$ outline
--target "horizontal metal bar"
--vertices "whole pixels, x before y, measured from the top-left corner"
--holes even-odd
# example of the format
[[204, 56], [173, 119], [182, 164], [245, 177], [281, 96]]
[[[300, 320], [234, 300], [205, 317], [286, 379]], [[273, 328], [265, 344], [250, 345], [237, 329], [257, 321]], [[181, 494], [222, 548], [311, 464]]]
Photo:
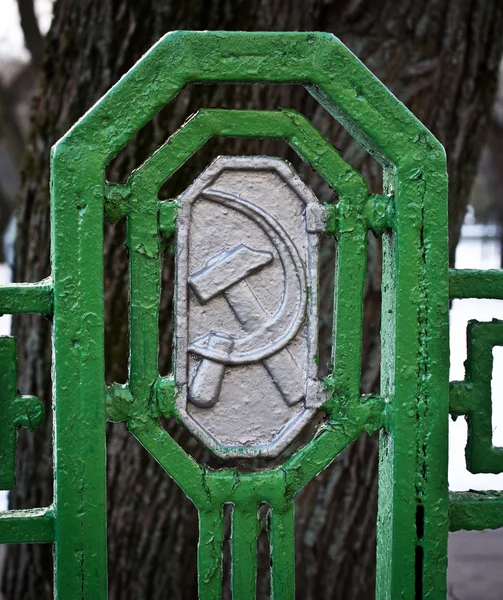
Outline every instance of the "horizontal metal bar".
[[469, 492], [451, 492], [449, 495], [449, 509], [450, 531], [467, 530], [472, 530], [495, 529], [503, 527], [503, 492], [499, 491], [471, 491]]
[[0, 544], [15, 543], [50, 543], [54, 541], [54, 513], [52, 507], [34, 509], [16, 510], [0, 511]]
[[449, 269], [449, 294], [451, 298], [480, 298], [503, 299], [503, 270], [493, 270]]
[[53, 310], [53, 290], [52, 279], [50, 278], [36, 283], [13, 283], [4, 285], [0, 285], [0, 314], [30, 313], [37, 314], [52, 314]]

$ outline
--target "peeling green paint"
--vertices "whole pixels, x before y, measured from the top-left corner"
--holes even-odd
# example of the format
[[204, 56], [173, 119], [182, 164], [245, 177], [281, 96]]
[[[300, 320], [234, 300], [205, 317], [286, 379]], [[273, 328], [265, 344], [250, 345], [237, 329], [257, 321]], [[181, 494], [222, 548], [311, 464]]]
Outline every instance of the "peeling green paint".
[[[362, 432], [380, 432], [378, 543], [376, 599], [446, 598], [447, 529], [501, 526], [499, 494], [448, 494], [447, 475], [448, 414], [467, 416], [470, 425], [467, 455], [471, 470], [501, 472], [503, 450], [491, 446], [490, 376], [493, 346], [503, 343], [502, 323], [470, 324], [466, 381], [448, 383], [448, 297], [503, 297], [502, 272], [448, 271], [447, 242], [447, 182], [445, 154], [440, 144], [335, 37], [322, 33], [172, 32], [161, 39], [54, 147], [51, 160], [52, 279], [34, 284], [0, 286], [0, 313], [34, 312], [53, 316], [55, 502], [48, 508], [0, 513], [0, 542], [53, 542], [56, 597], [103, 600], [107, 598], [105, 423], [122, 421], [194, 503], [199, 513], [200, 537], [198, 549], [199, 598], [207, 600], [222, 596], [223, 505], [232, 504], [232, 582], [234, 599], [254, 598], [259, 505], [269, 506], [268, 531], [271, 548], [271, 596], [276, 600], [294, 598], [294, 499], [296, 494]], [[337, 239], [332, 372], [325, 382], [329, 397], [323, 407], [327, 417], [310, 438], [278, 467], [247, 472], [224, 466], [216, 471], [195, 462], [161, 426], [160, 417], [175, 418], [176, 381], [171, 376], [160, 377], [158, 370], [158, 330], [162, 237], [176, 232], [177, 201], [158, 201], [159, 187], [213, 136], [283, 139], [338, 192], [339, 204], [326, 206], [326, 234]], [[134, 135], [188, 83], [293, 83], [303, 85], [384, 167], [384, 194], [370, 196], [366, 182], [304, 116], [292, 110], [258, 111], [200, 109], [122, 185], [105, 182], [105, 168]], [[127, 384], [104, 385], [103, 219], [126, 219], [130, 265], [129, 375]], [[383, 258], [381, 354], [381, 396], [362, 396], [360, 388], [363, 302], [368, 230], [382, 236]], [[0, 423], [1, 479], [5, 487], [13, 486], [16, 426], [34, 427], [43, 418], [36, 399], [18, 397], [15, 382], [15, 345], [0, 338], [3, 419]]]
[[495, 529], [503, 527], [503, 492], [489, 491], [471, 491], [465, 492], [451, 492], [449, 496], [449, 505], [450, 531], [457, 531], [462, 529], [473, 530]]
[[0, 286], [0, 314], [32, 313], [48, 315], [53, 313], [53, 288], [51, 278], [36, 283], [19, 283], [5, 284]]

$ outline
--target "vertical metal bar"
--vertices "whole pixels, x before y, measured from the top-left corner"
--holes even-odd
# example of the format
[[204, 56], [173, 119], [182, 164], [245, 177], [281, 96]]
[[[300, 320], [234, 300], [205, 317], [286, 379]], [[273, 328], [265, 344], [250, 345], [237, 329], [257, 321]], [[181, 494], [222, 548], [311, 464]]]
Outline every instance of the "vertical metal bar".
[[[418, 451], [419, 461], [417, 473], [419, 477], [416, 485], [420, 511], [416, 513], [416, 525], [417, 547], [421, 547], [422, 559], [421, 587], [423, 599], [435, 597], [443, 598], [448, 594], [446, 577], [449, 523], [448, 512], [448, 437], [449, 415], [449, 308], [448, 247], [448, 186], [445, 154], [439, 152], [427, 167], [429, 176], [425, 192], [422, 228], [420, 232], [421, 250], [420, 257], [423, 299], [420, 339], [420, 386]], [[409, 177], [406, 184], [412, 188], [415, 182]], [[400, 170], [410, 173], [410, 169], [402, 166]]]
[[210, 512], [199, 511], [199, 531], [198, 554], [198, 596], [199, 600], [220, 600], [222, 597], [222, 583], [223, 535], [224, 524], [223, 517], [223, 507], [219, 507], [221, 509]]
[[292, 500], [281, 511], [272, 508], [269, 515], [269, 536], [271, 551], [271, 600], [292, 600], [295, 596], [295, 553], [294, 522], [294, 504]]
[[146, 411], [153, 395], [153, 387], [158, 377], [158, 319], [160, 294], [161, 262], [158, 225], [158, 208], [157, 193], [140, 174], [132, 181], [131, 190], [130, 209], [127, 220], [127, 245], [129, 249], [130, 284], [129, 323], [129, 386], [135, 402], [137, 414]]
[[383, 238], [383, 277], [381, 393], [394, 401], [387, 430], [381, 433], [380, 453], [377, 582], [377, 598], [381, 600], [401, 597], [421, 600], [427, 598], [445, 598], [448, 522], [447, 459], [448, 420], [448, 285], [446, 187], [445, 168], [440, 153], [435, 177], [430, 176], [428, 185], [424, 184], [422, 168], [403, 165], [395, 177], [396, 229]]
[[[395, 506], [394, 499], [394, 490], [400, 488], [401, 484], [396, 479], [394, 468], [394, 437], [391, 431], [384, 430], [380, 432], [379, 451], [379, 485], [377, 531], [376, 584], [376, 600], [388, 600], [393, 597], [391, 593], [395, 576], [393, 572], [396, 567], [394, 535]], [[393, 233], [386, 233], [382, 240], [382, 270], [381, 343], [381, 395], [392, 399], [395, 393], [396, 327], [396, 267], [397, 255]], [[414, 598], [413, 585], [414, 575], [411, 550], [415, 534], [413, 530], [414, 522], [414, 499], [409, 489], [404, 499], [412, 510], [401, 514], [404, 536], [401, 542], [401, 549], [404, 554], [401, 560], [402, 565], [407, 561], [407, 574], [410, 580], [410, 584], [404, 597]], [[413, 461], [411, 468], [415, 469], [414, 431], [406, 444], [412, 444], [412, 451], [408, 445], [405, 455], [410, 452]], [[411, 543], [410, 548], [405, 548], [404, 544], [410, 537]]]
[[54, 148], [52, 156], [51, 213], [52, 265], [54, 288], [53, 371], [53, 430], [55, 537], [54, 570], [56, 599], [105, 600], [107, 596], [106, 477], [104, 341], [103, 273], [103, 213], [104, 209], [103, 174], [104, 165], [98, 159], [79, 153], [78, 165], [75, 159], [75, 145], [83, 142], [76, 136], [67, 136]]
[[358, 207], [352, 206], [349, 203], [348, 218], [343, 222], [340, 229], [347, 230], [338, 236], [335, 280], [334, 285], [334, 318], [332, 355], [333, 359], [333, 371], [332, 375], [337, 389], [338, 402], [343, 403], [348, 410], [351, 404], [360, 399], [360, 388], [363, 318], [363, 294], [366, 271], [367, 255], [367, 229], [363, 221], [360, 217]]
[[15, 422], [15, 415], [13, 409], [17, 394], [17, 354], [16, 339], [12, 337], [1, 337], [0, 338], [0, 412], [1, 416], [0, 423], [0, 490], [11, 490], [15, 484], [16, 460], [17, 430]]
[[257, 507], [254, 503], [245, 505], [234, 505], [232, 516], [232, 531], [231, 542], [232, 564], [232, 600], [256, 600], [257, 556], [257, 539], [259, 532], [259, 524]]

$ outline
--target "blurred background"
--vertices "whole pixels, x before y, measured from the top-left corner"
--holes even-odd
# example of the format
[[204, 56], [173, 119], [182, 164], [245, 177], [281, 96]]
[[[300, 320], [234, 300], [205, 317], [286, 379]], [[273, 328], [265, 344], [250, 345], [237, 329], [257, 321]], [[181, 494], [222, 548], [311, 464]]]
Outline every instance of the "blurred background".
[[[0, 0], [0, 235], [2, 239], [0, 250], [0, 282], [10, 282], [16, 232], [16, 203], [20, 189], [24, 153], [28, 145], [35, 143], [30, 137], [30, 111], [43, 58], [43, 37], [49, 29], [53, 11], [53, 0]], [[456, 252], [455, 264], [456, 268], [499, 269], [502, 264], [503, 213], [503, 68], [500, 67], [500, 80], [472, 192], [461, 230], [461, 236]], [[449, 553], [449, 593], [453, 600], [494, 600], [503, 598], [503, 531], [459, 532], [451, 535]], [[450, 316], [451, 380], [464, 379], [463, 361], [466, 357], [466, 326], [469, 319], [486, 320], [503, 319], [503, 302], [492, 300], [453, 300]], [[450, 424], [450, 439], [449, 480], [451, 490], [466, 490], [503, 489], [503, 475], [472, 475], [465, 469], [464, 448], [466, 441], [466, 422], [461, 418]], [[503, 446], [503, 348], [494, 348], [493, 395], [493, 444]], [[0, 317], [0, 335], [8, 334], [11, 326], [10, 316]], [[2, 509], [7, 507], [7, 495], [0, 499]]]

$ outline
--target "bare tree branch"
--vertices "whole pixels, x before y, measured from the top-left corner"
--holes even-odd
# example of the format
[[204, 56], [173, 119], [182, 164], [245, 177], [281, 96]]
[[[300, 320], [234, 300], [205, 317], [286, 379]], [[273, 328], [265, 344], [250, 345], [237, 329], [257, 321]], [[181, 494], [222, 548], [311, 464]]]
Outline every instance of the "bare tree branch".
[[[31, 56], [31, 61], [22, 67], [12, 79], [4, 84], [0, 83], [0, 139], [5, 156], [1, 166], [5, 167], [6, 155], [18, 170], [20, 167], [26, 144], [27, 125], [23, 123], [19, 113], [19, 107], [30, 102], [33, 93], [35, 80], [42, 61], [44, 40], [39, 27], [34, 7], [34, 0], [17, 0], [25, 45]], [[13, 192], [10, 185], [5, 185], [6, 181], [12, 180], [12, 176], [1, 172], [2, 177], [0, 184], [0, 239], [2, 238], [15, 206], [18, 182]], [[4, 259], [0, 243], [0, 260]]]
[[34, 0], [17, 0], [20, 17], [21, 27], [24, 35], [25, 45], [31, 55], [32, 61], [36, 67], [41, 64], [43, 52], [43, 44], [44, 40], [40, 30], [34, 7]]

